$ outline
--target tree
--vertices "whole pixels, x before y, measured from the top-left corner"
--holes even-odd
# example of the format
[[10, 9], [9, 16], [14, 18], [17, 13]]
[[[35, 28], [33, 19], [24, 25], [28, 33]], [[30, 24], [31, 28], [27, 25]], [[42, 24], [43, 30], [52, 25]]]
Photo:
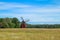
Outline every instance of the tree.
[[15, 28], [20, 27], [20, 21], [16, 18], [15, 17], [11, 20], [13, 21], [11, 22], [15, 24]]

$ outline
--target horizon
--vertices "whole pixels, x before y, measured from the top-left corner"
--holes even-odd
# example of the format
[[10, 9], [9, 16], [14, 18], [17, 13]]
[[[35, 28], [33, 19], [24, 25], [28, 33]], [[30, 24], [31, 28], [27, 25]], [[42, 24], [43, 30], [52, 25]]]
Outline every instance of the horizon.
[[25, 19], [29, 19], [30, 21], [26, 23], [33, 24], [60, 24], [60, 0], [0, 0], [0, 18], [11, 17], [9, 18], [15, 17], [19, 19], [20, 20], [21, 20], [20, 17], [23, 17]]

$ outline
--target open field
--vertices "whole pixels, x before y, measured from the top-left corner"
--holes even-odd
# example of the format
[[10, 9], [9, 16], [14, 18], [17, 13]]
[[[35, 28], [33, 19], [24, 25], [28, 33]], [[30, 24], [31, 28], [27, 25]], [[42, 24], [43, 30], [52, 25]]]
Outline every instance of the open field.
[[60, 40], [60, 29], [44, 29], [32, 28], [10, 28], [12, 29], [8, 28], [4, 28], [6, 29], [0, 29], [0, 40]]

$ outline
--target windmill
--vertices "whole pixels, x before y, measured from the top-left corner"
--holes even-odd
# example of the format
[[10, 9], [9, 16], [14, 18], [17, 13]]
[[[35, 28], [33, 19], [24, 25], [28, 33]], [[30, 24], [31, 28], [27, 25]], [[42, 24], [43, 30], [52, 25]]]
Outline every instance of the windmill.
[[21, 18], [22, 22], [21, 21], [21, 26], [19, 27], [24, 28], [26, 28], [26, 22], [30, 21], [28, 20], [24, 20], [22, 16]]

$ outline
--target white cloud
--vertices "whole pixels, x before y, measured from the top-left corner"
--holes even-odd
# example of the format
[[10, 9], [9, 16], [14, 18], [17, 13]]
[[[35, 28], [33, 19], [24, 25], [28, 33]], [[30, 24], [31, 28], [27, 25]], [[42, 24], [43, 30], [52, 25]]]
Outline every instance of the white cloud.
[[15, 11], [20, 12], [24, 12], [35, 13], [49, 13], [56, 12], [54, 13], [59, 12], [60, 12], [60, 6], [54, 7], [47, 7], [49, 6], [41, 7], [36, 7], [32, 6], [28, 8], [23, 8], [19, 9], [21, 8], [12, 10], [13, 12], [17, 12]]
[[27, 8], [32, 6], [28, 5], [17, 3], [12, 3], [0, 2], [0, 10], [12, 9], [15, 8]]
[[45, 9], [41, 8], [34, 9], [36, 8], [32, 9], [25, 9], [24, 11], [24, 9], [21, 11], [26, 12], [36, 12], [40, 13], [51, 12], [60, 12], [60, 9], [55, 8], [55, 9], [43, 8]]

